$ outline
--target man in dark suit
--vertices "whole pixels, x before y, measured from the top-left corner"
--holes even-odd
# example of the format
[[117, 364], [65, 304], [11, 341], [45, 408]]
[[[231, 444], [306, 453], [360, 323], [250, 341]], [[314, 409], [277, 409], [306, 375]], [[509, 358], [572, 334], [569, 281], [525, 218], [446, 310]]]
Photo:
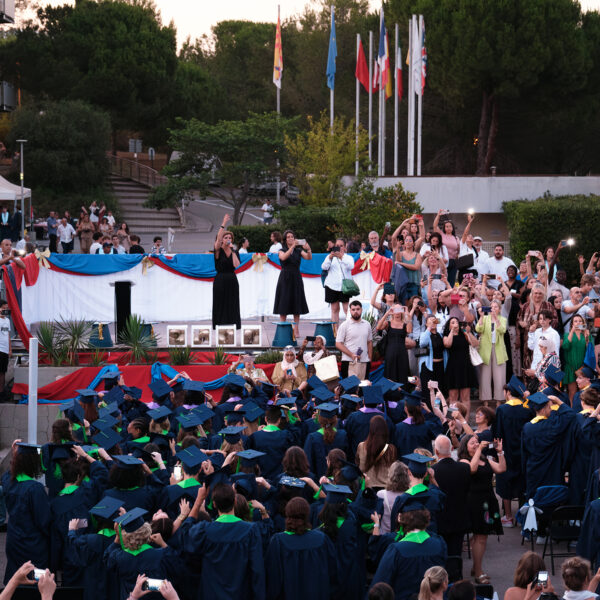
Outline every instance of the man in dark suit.
[[467, 499], [471, 478], [469, 465], [455, 461], [451, 456], [452, 445], [448, 437], [440, 435], [436, 438], [434, 449], [438, 461], [433, 467], [436, 481], [440, 490], [446, 494], [446, 500], [444, 508], [438, 517], [438, 533], [445, 539], [448, 549], [448, 556], [462, 556], [462, 540], [469, 526], [469, 519], [467, 507]]
[[18, 242], [21, 238], [22, 216], [21, 210], [18, 206], [17, 209], [13, 216], [12, 220], [11, 229], [11, 241], [14, 243]]

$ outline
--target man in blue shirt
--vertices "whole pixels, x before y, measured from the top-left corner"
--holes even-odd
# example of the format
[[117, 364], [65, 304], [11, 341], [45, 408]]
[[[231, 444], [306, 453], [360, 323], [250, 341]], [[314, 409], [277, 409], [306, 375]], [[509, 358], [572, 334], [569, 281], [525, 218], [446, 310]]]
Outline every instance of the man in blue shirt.
[[47, 229], [49, 238], [49, 248], [50, 252], [57, 253], [57, 228], [58, 222], [54, 211], [50, 211], [49, 215], [46, 221], [47, 225]]

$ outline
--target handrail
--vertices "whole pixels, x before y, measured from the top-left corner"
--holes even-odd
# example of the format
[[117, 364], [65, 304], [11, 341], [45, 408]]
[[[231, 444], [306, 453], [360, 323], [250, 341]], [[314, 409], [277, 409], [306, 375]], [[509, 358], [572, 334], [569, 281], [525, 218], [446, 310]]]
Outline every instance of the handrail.
[[109, 155], [110, 169], [113, 174], [136, 181], [149, 187], [154, 188], [160, 185], [167, 183], [167, 178], [152, 168], [132, 160], [120, 157]]

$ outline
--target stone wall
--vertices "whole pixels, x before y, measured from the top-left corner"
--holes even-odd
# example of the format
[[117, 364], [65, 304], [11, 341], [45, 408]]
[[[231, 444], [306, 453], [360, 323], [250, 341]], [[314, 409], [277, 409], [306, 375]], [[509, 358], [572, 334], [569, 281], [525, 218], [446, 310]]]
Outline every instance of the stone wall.
[[[28, 439], [28, 406], [19, 404], [0, 404], [0, 448], [9, 448], [14, 440], [19, 438], [25, 441]], [[38, 405], [37, 442], [41, 444], [48, 442], [50, 437], [52, 424], [57, 417], [58, 409], [57, 405]]]

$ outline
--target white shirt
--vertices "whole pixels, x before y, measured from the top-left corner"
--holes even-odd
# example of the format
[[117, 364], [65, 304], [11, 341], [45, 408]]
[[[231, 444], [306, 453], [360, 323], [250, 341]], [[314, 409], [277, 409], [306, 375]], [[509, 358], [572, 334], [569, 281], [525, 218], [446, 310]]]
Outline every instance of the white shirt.
[[282, 248], [282, 244], [278, 242], [270, 246], [268, 253], [278, 253]]
[[[344, 344], [351, 353], [356, 354], [358, 348], [362, 348], [362, 353], [358, 362], [369, 362], [368, 342], [372, 340], [372, 329], [370, 324], [366, 321], [362, 319], [357, 321], [352, 318], [349, 318], [339, 325], [336, 341]], [[342, 361], [351, 361], [351, 357], [342, 352]]]
[[24, 250], [26, 246], [27, 241], [23, 238], [21, 238], [17, 243], [15, 248], [18, 250]]
[[248, 250], [244, 248], [240, 248], [238, 251], [239, 254], [247, 254], [248, 252]]
[[345, 253], [341, 259], [327, 255], [321, 266], [322, 270], [328, 271], [328, 274], [325, 280], [324, 285], [330, 289], [336, 291], [342, 291], [342, 279], [349, 279], [352, 277], [351, 272], [354, 267], [354, 259], [349, 255]]
[[575, 313], [566, 313], [564, 308], [572, 308], [574, 305], [571, 300], [566, 300], [562, 302], [561, 310], [562, 321], [564, 325], [568, 319], [569, 321], [569, 328], [573, 316], [576, 314], [580, 315], [584, 320], [593, 317], [594, 313], [594, 309], [589, 304], [581, 306]]
[[[443, 244], [440, 250], [438, 252], [447, 266], [449, 259], [447, 249]], [[419, 252], [421, 256], [424, 256], [426, 252], [431, 251], [431, 247], [429, 243], [424, 243], [421, 248]], [[425, 263], [425, 261], [422, 262]]]
[[474, 268], [477, 269], [479, 278], [480, 280], [482, 274], [487, 273], [486, 266], [487, 262], [490, 258], [489, 254], [483, 249], [479, 251], [479, 252], [474, 261]]
[[126, 254], [126, 251], [124, 247], [120, 245], [116, 246], [113, 245], [113, 249], [117, 251], [115, 252], [118, 254]]
[[59, 238], [60, 242], [68, 243], [72, 241], [76, 233], [73, 227], [68, 222], [66, 226], [64, 226], [60, 223], [57, 228], [57, 234]]
[[513, 261], [509, 258], [505, 256], [498, 261], [493, 255], [481, 266], [482, 271], [479, 268], [482, 260], [478, 260], [478, 271], [482, 274], [494, 274], [503, 281], [506, 281], [508, 277], [506, 272], [509, 266], [515, 266]]
[[9, 354], [10, 350], [10, 320], [4, 316], [0, 316], [0, 352], [7, 354]]
[[113, 215], [105, 215], [107, 219], [108, 223], [111, 227], [114, 227], [116, 221]]
[[273, 212], [273, 207], [272, 205], [268, 203], [264, 203], [261, 208], [263, 212], [263, 218], [269, 218], [272, 216]]
[[90, 247], [90, 254], [96, 254], [97, 252], [97, 250], [101, 250], [102, 248], [102, 244], [96, 241], [95, 243], [94, 241]]
[[551, 327], [547, 327], [549, 328], [543, 331], [541, 327], [532, 332], [528, 332], [528, 348], [533, 351], [532, 362], [530, 368], [535, 371], [540, 361], [542, 360], [543, 356], [539, 347], [539, 338], [542, 336], [550, 340], [554, 343], [556, 353], [558, 354], [560, 347], [560, 337], [557, 331]]

